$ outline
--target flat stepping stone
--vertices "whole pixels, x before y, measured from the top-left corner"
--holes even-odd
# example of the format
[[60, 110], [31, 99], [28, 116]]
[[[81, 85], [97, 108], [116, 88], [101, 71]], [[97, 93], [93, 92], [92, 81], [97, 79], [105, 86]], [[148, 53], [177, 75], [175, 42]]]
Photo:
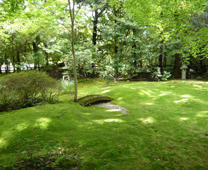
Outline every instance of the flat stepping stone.
[[98, 95], [89, 95], [78, 99], [78, 101], [77, 101], [80, 105], [84, 106], [88, 106], [93, 104], [95, 103], [99, 103], [104, 102], [111, 101], [114, 99], [106, 96]]

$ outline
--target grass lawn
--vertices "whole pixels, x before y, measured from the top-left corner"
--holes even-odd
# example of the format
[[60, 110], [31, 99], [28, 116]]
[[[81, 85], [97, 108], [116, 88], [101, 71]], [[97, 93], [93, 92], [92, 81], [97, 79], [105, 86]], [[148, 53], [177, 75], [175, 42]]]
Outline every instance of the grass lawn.
[[79, 81], [79, 97], [91, 94], [97, 94], [106, 95], [115, 99], [111, 103], [126, 107], [130, 113], [126, 115], [107, 109], [93, 106], [89, 107], [83, 107], [76, 103], [72, 102], [72, 98], [68, 95], [64, 95], [60, 97], [62, 103], [35, 107], [0, 113], [0, 165], [2, 169], [24, 157], [33, 157], [51, 153], [62, 153], [75, 157], [81, 161], [81, 169], [92, 170], [120, 170], [177, 169], [188, 170], [192, 169], [201, 170], [208, 170], [208, 83], [200, 81], [182, 81], [176, 80], [165, 82], [120, 82], [117, 85], [105, 86], [103, 82], [99, 80], [91, 79], [90, 81]]

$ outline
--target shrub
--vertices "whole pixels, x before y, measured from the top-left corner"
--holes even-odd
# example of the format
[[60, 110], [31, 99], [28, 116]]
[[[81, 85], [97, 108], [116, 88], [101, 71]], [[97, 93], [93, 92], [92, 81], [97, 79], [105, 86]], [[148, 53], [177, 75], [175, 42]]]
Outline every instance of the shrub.
[[72, 79], [71, 81], [67, 80], [62, 80], [60, 81], [61, 83], [62, 88], [65, 94], [66, 93], [70, 93], [70, 94], [74, 93], [74, 82]]
[[202, 80], [203, 78], [199, 76], [198, 77], [197, 75], [196, 80]]
[[104, 79], [105, 81], [106, 79], [107, 85], [109, 83], [111, 79], [113, 79], [115, 72], [114, 68], [111, 66], [107, 65], [106, 64], [105, 69], [104, 71], [100, 71], [100, 77]]
[[46, 73], [42, 72], [30, 71], [26, 71], [28, 72], [15, 73], [5, 76], [0, 79], [0, 111], [13, 110], [21, 108], [33, 106], [38, 104], [49, 103], [55, 103], [57, 100], [56, 96], [59, 94], [60, 88], [59, 83], [55, 80], [48, 76]]
[[171, 76], [170, 72], [164, 71], [163, 74], [164, 75], [162, 75], [159, 67], [156, 67], [158, 68], [154, 68], [158, 70], [154, 72], [151, 74], [151, 77], [158, 81], [162, 80], [163, 81], [167, 81], [167, 79], [171, 77]]

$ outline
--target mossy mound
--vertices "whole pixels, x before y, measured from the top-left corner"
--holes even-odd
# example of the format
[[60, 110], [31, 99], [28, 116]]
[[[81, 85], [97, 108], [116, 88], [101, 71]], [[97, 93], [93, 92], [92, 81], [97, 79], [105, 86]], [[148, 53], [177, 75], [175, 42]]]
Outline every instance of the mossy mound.
[[111, 98], [106, 96], [98, 95], [88, 95], [84, 97], [78, 99], [78, 103], [83, 106], [88, 106], [92, 104], [97, 103], [105, 102], [115, 100]]

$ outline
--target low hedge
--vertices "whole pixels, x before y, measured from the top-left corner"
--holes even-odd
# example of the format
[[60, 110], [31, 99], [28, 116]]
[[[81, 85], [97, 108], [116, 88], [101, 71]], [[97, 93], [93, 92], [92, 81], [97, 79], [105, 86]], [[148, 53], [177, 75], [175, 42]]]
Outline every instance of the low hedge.
[[61, 89], [60, 83], [43, 72], [31, 71], [26, 71], [28, 72], [15, 73], [4, 76], [0, 78], [0, 111], [4, 111], [13, 110], [21, 108], [30, 107], [38, 104], [53, 103], [58, 102], [57, 97]]

